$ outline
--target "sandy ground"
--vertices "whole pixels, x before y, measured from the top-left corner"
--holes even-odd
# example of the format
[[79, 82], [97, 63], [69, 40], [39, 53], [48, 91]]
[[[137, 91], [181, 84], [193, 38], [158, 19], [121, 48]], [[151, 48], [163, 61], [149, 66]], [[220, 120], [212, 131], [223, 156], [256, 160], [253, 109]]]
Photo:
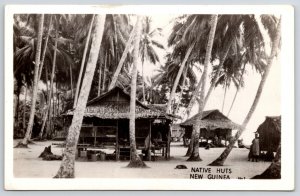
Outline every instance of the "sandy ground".
[[[187, 162], [185, 155], [187, 148], [184, 148], [181, 143], [172, 143], [171, 148], [171, 160], [147, 161], [145, 162], [149, 168], [140, 169], [132, 168], [126, 168], [128, 161], [99, 161], [95, 162], [83, 160], [77, 160], [75, 164], [75, 176], [78, 178], [182, 178], [180, 179], [191, 178], [191, 175], [196, 174], [195, 176], [199, 178], [202, 174], [204, 178], [216, 178], [216, 175], [222, 175], [231, 179], [238, 178], [250, 178], [263, 172], [270, 164], [270, 162], [247, 162], [248, 158], [247, 158], [249, 150], [245, 149], [234, 148], [223, 167], [212, 167], [206, 166], [211, 162], [217, 158], [224, 149], [225, 148], [212, 148], [206, 151], [204, 148], [200, 148], [200, 154], [203, 161], [199, 162]], [[56, 141], [46, 141], [44, 142], [37, 142], [34, 144], [30, 145], [28, 149], [14, 148], [14, 173], [15, 177], [38, 178], [52, 178], [56, 173], [60, 165], [61, 161], [44, 161], [38, 157], [45, 147], [54, 143], [59, 143]], [[55, 154], [61, 155], [63, 151], [63, 148], [52, 145], [52, 152]], [[186, 165], [188, 169], [174, 169], [178, 165]], [[227, 173], [221, 173], [225, 171], [227, 169]], [[16, 145], [17, 140], [13, 141]], [[220, 173], [216, 173], [218, 169]], [[202, 171], [204, 167], [205, 172]]]

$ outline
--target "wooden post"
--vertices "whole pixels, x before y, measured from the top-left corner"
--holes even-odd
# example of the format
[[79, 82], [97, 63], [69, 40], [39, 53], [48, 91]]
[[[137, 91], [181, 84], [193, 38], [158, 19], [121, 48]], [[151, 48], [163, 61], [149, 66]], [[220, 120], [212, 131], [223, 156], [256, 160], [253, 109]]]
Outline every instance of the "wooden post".
[[151, 161], [151, 119], [148, 121], [150, 122], [149, 127], [149, 143], [148, 144], [149, 146], [147, 154], [148, 158], [147, 156], [148, 161]]
[[116, 161], [119, 161], [120, 157], [120, 152], [119, 143], [118, 140], [119, 142], [118, 134], [119, 136], [118, 131], [118, 118], [117, 120], [116, 135]]
[[171, 128], [171, 124], [169, 124], [168, 127], [168, 131], [167, 138], [168, 136], [167, 141], [167, 151], [166, 155], [168, 155], [166, 157], [168, 161], [170, 158], [170, 136], [171, 138], [170, 132]]

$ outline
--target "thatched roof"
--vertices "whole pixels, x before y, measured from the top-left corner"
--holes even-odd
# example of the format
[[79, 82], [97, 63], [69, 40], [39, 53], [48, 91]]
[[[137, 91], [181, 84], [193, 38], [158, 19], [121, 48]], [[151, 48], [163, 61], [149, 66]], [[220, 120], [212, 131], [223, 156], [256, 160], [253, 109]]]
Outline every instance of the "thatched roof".
[[278, 133], [280, 134], [281, 132], [281, 116], [266, 116], [266, 118], [264, 122], [258, 127], [257, 131], [258, 133], [263, 132], [267, 129], [267, 130], [271, 130], [274, 135], [276, 131]]
[[[125, 92], [118, 86], [104, 94], [100, 96], [89, 101], [86, 108], [84, 116], [87, 117], [95, 117], [103, 119], [129, 119], [130, 113], [130, 95]], [[157, 109], [147, 106], [136, 100], [136, 118], [158, 118], [171, 119], [171, 120], [175, 117]], [[64, 115], [73, 115], [73, 110], [68, 110]]]
[[266, 118], [264, 122], [258, 127], [257, 132], [259, 134], [260, 148], [261, 150], [266, 151], [271, 151], [276, 152], [281, 139], [281, 116], [266, 116]]
[[[240, 125], [233, 122], [218, 110], [210, 110], [206, 111], [203, 111], [202, 118], [201, 117], [200, 127], [203, 128], [207, 128], [211, 130], [218, 129], [218, 128], [223, 129], [236, 129], [240, 128]], [[200, 114], [199, 113], [188, 119], [184, 122], [180, 124], [183, 127], [194, 126], [199, 118]]]

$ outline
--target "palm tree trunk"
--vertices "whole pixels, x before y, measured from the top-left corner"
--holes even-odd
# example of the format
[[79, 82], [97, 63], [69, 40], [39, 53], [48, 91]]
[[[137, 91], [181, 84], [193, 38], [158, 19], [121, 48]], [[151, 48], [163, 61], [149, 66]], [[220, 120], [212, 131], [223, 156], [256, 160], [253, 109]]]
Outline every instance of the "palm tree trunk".
[[23, 86], [19, 85], [17, 88], [17, 96], [16, 107], [15, 118], [15, 122], [13, 123], [18, 124], [19, 110], [20, 101], [21, 87]]
[[98, 78], [99, 76], [98, 81], [98, 91], [97, 95], [100, 96], [101, 94], [101, 74], [102, 76], [101, 69], [101, 63], [99, 63], [99, 74]]
[[205, 97], [204, 105], [206, 105], [207, 102], [209, 98], [211, 93], [215, 86], [221, 70], [222, 70], [223, 65], [225, 61], [229, 51], [232, 44], [232, 41], [230, 41], [228, 45], [227, 45], [223, 56], [220, 61], [217, 71], [216, 77], [214, 77], [212, 81], [208, 91]]
[[43, 117], [43, 123], [39, 134], [39, 138], [42, 139], [43, 137], [43, 136], [45, 125], [47, 121], [48, 114], [49, 112], [49, 120], [51, 120], [50, 116], [52, 115], [51, 103], [53, 90], [54, 77], [56, 65], [57, 50], [58, 38], [58, 31], [56, 28], [56, 36], [53, 55], [52, 69], [50, 83], [50, 89], [49, 89], [47, 97], [48, 97], [48, 105], [46, 109], [45, 113]]
[[73, 90], [73, 79], [72, 72], [72, 68], [71, 64], [69, 64], [70, 78], [71, 94], [72, 99], [74, 97]]
[[137, 23], [132, 30], [130, 34], [129, 38], [127, 42], [124, 50], [120, 60], [118, 64], [117, 68], [114, 74], [111, 82], [108, 89], [110, 90], [115, 86], [119, 75], [123, 66], [123, 65], [128, 53], [132, 42], [136, 31], [137, 25]]
[[281, 143], [280, 143], [277, 149], [276, 156], [275, 154], [275, 159], [273, 161], [270, 165], [262, 174], [254, 176], [252, 179], [281, 179]]
[[23, 130], [25, 130], [26, 124], [26, 109], [27, 95], [27, 86], [25, 86], [25, 96], [23, 108]]
[[137, 26], [135, 34], [134, 44], [133, 59], [133, 64], [131, 82], [130, 103], [130, 111], [129, 126], [130, 146], [130, 161], [127, 167], [146, 167], [145, 163], [141, 160], [137, 152], [136, 146], [135, 133], [135, 123], [136, 117], [135, 119], [136, 101], [136, 92], [137, 72], [138, 57], [139, 51], [139, 46], [141, 31], [141, 16], [137, 16]]
[[195, 45], [195, 41], [188, 49], [185, 55], [183, 62], [182, 62], [179, 70], [173, 85], [170, 95], [167, 105], [166, 113], [171, 113], [172, 107], [172, 101], [175, 95], [178, 84], [184, 68], [189, 56], [191, 53]]
[[180, 101], [183, 93], [184, 86], [186, 82], [187, 76], [188, 67], [186, 67], [186, 68], [183, 75], [183, 80], [181, 86], [181, 90], [179, 96], [179, 102], [177, 103], [176, 110], [174, 112], [175, 115], [179, 110]]
[[46, 54], [47, 47], [50, 34], [51, 30], [52, 20], [52, 14], [50, 17], [50, 20], [47, 33], [44, 46], [42, 56], [39, 70], [38, 81], [40, 80], [42, 72], [43, 67]]
[[257, 90], [255, 98], [249, 111], [242, 125], [238, 130], [238, 131], [230, 142], [229, 144], [219, 157], [211, 163], [208, 165], [215, 166], [223, 166], [223, 165], [234, 146], [234, 145], [242, 134], [251, 118], [255, 110], [261, 96], [263, 89], [265, 83], [271, 68], [273, 61], [274, 58], [277, 53], [280, 39], [281, 22], [281, 18], [280, 20], [277, 28], [277, 32], [275, 40], [272, 46], [272, 49], [271, 54], [268, 60], [266, 69], [262, 77], [261, 81]]
[[221, 109], [222, 113], [223, 113], [225, 101], [227, 89], [227, 82], [225, 82], [225, 87], [223, 100], [222, 107], [222, 111]]
[[195, 135], [195, 131], [193, 128], [191, 135], [191, 137], [188, 149], [185, 156], [188, 157], [190, 157], [191, 156], [193, 151], [194, 143], [195, 137], [194, 139]]
[[203, 81], [200, 93], [200, 98], [201, 102], [199, 106], [201, 112], [198, 114], [200, 114], [194, 126], [193, 127], [195, 135], [194, 138], [194, 145], [193, 150], [191, 155], [188, 159], [187, 161], [201, 161], [201, 159], [199, 153], [199, 145], [200, 129], [200, 125], [202, 117], [203, 110], [205, 105], [204, 100], [205, 89], [207, 77], [208, 65], [210, 63], [211, 55], [215, 33], [216, 28], [218, 20], [218, 15], [213, 15], [211, 19], [211, 28], [209, 34], [208, 41], [206, 49], [205, 61], [204, 62]]
[[94, 31], [92, 35], [92, 42], [89, 56], [81, 88], [78, 99], [78, 103], [74, 111], [74, 114], [72, 120], [71, 126], [69, 127], [68, 134], [66, 141], [66, 146], [63, 155], [63, 159], [61, 163], [60, 167], [55, 177], [56, 178], [74, 178], [75, 176], [74, 165], [75, 167], [75, 153], [78, 141], [80, 131], [85, 110], [94, 74], [98, 57], [99, 52], [102, 39], [106, 15], [95, 15], [95, 27]]
[[142, 63], [142, 87], [143, 99], [143, 103], [145, 103], [145, 87], [144, 72], [144, 60]]
[[40, 18], [38, 27], [37, 42], [36, 52], [35, 61], [34, 78], [32, 96], [32, 100], [31, 107], [30, 116], [26, 132], [24, 139], [15, 147], [27, 147], [29, 140], [30, 140], [32, 131], [35, 113], [35, 109], [37, 97], [38, 83], [38, 75], [40, 62], [41, 48], [42, 42], [43, 28], [44, 18], [44, 14], [43, 14], [39, 16], [41, 17]]
[[93, 20], [94, 22], [95, 13], [92, 17], [89, 29], [87, 36], [84, 50], [82, 59], [81, 64], [80, 70], [78, 78], [76, 87], [75, 96], [73, 107], [74, 108], [76, 107], [78, 98], [79, 91], [81, 82], [83, 69], [85, 64], [87, 51], [89, 43], [91, 33], [93, 25]]
[[192, 97], [187, 108], [185, 112], [189, 119], [190, 115], [190, 112], [195, 102], [197, 97], [199, 94], [203, 81], [204, 75], [202, 74], [200, 79], [195, 90], [194, 91], [192, 95]]
[[241, 76], [240, 77], [238, 86], [236, 90], [236, 93], [235, 94], [229, 110], [227, 114], [227, 118], [228, 117], [234, 104], [238, 93], [240, 89], [241, 83], [244, 73], [246, 65], [247, 64], [244, 64]]
[[107, 63], [109, 63], [109, 54], [106, 53], [105, 58], [105, 62], [103, 70], [103, 77], [102, 88], [102, 92], [105, 92], [105, 88], [106, 78], [106, 73]]

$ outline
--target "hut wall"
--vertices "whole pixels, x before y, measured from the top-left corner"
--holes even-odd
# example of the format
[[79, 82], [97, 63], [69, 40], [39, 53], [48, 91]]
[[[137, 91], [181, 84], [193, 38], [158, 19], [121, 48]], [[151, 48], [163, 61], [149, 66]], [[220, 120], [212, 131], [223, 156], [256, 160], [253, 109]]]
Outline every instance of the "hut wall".
[[265, 122], [259, 127], [257, 132], [259, 133], [260, 149], [260, 150], [265, 151], [276, 152], [281, 139], [281, 137], [280, 133], [274, 125], [275, 124], [271, 123]]

